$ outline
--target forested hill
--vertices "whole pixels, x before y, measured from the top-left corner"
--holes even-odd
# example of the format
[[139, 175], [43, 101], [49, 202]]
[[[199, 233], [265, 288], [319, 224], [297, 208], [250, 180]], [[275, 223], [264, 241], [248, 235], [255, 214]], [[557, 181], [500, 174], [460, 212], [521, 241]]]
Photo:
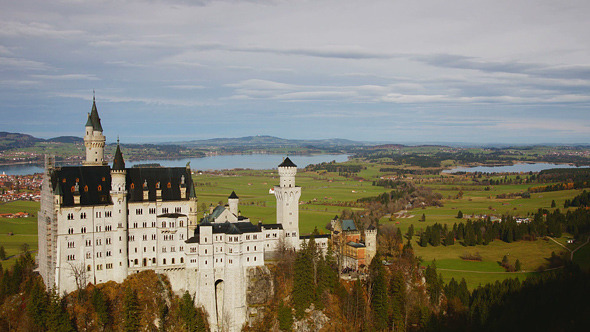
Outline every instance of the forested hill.
[[35, 137], [31, 135], [19, 133], [0, 132], [0, 151], [18, 148], [26, 148], [35, 146], [36, 143], [44, 142], [65, 143], [83, 143], [83, 139], [79, 137], [69, 136], [62, 136], [49, 139], [44, 139]]
[[257, 136], [251, 136], [235, 138], [217, 138], [202, 140], [196, 140], [173, 143], [178, 145], [187, 146], [210, 147], [224, 146], [243, 147], [305, 147], [312, 146], [320, 148], [359, 146], [364, 146], [369, 145], [372, 143], [333, 138], [335, 139], [305, 140], [294, 140], [281, 138], [272, 136], [259, 135]]

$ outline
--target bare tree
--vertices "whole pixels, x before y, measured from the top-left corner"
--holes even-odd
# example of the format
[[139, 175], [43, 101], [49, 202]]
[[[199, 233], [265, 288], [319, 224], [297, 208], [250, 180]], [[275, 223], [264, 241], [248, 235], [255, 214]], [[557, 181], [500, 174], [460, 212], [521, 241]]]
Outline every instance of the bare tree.
[[76, 264], [70, 262], [67, 264], [69, 264], [72, 274], [75, 280], [79, 296], [81, 296], [82, 290], [85, 289], [88, 283], [88, 276], [83, 262]]

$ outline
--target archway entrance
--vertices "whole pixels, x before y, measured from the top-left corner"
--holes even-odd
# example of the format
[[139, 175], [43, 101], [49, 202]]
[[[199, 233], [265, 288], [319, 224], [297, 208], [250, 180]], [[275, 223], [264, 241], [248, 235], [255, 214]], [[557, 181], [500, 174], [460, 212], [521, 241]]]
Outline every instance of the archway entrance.
[[217, 319], [217, 326], [222, 328], [223, 324], [223, 308], [224, 288], [224, 284], [223, 280], [219, 279], [215, 282], [215, 299]]

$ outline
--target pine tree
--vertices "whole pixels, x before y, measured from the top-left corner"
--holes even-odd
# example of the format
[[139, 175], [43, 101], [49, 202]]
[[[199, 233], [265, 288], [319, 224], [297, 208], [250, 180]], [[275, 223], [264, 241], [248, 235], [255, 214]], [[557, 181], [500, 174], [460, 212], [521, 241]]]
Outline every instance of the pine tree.
[[37, 327], [38, 331], [44, 331], [45, 329], [48, 312], [47, 311], [50, 304], [49, 301], [49, 296], [45, 290], [44, 284], [39, 283], [35, 283], [32, 289], [29, 297], [29, 301], [27, 305], [27, 310], [32, 320], [34, 325]]
[[4, 246], [0, 246], [0, 260], [5, 260], [6, 258], [6, 254]]
[[291, 330], [293, 323], [293, 317], [292, 310], [281, 301], [279, 304], [278, 309], [277, 316], [279, 322], [279, 326], [280, 330], [287, 331], [291, 331]]
[[515, 262], [515, 271], [520, 271], [521, 269], [521, 264], [518, 258]]
[[458, 219], [462, 219], [463, 218], [463, 214], [461, 210], [459, 210], [457, 216]]
[[408, 229], [408, 230], [407, 234], [409, 240], [410, 239], [414, 236], [414, 228], [413, 224], [411, 224]]
[[384, 269], [380, 259], [377, 255], [372, 261], [369, 268], [370, 272], [371, 286], [371, 308], [374, 326], [378, 330], [383, 330], [387, 328], [388, 324], [388, 301], [385, 277], [385, 269]]
[[404, 320], [403, 318], [404, 306], [406, 303], [406, 289], [404, 277], [403, 272], [399, 270], [395, 270], [392, 274], [389, 287], [390, 305], [392, 316], [393, 325], [395, 330], [404, 331]]
[[294, 277], [292, 294], [293, 298], [293, 304], [298, 318], [302, 317], [305, 309], [307, 309], [313, 301], [315, 297], [314, 268], [312, 263], [313, 258], [311, 245], [304, 243], [298, 252], [294, 264]]
[[99, 288], [94, 288], [91, 297], [92, 303], [96, 312], [97, 316], [97, 324], [101, 330], [106, 330], [108, 325], [111, 321], [109, 305], [108, 300]]
[[140, 327], [140, 310], [138, 297], [136, 291], [130, 288], [125, 289], [125, 294], [123, 306], [124, 332], [132, 332], [139, 331]]

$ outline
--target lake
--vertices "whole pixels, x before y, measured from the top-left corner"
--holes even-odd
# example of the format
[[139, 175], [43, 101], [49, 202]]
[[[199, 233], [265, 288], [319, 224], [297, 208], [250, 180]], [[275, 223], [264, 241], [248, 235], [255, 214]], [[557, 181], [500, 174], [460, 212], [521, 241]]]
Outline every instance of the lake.
[[[577, 166], [566, 164], [537, 163], [523, 163], [521, 164], [517, 164], [506, 166], [487, 166], [465, 167], [460, 167], [454, 168], [450, 170], [444, 170], [443, 173], [449, 173], [464, 172], [471, 173], [475, 172], [490, 173], [503, 173], [510, 172], [508, 173], [533, 172], [539, 172], [543, 170], [549, 169], [562, 168], [578, 168]], [[586, 168], [589, 166], [580, 166]]]
[[[138, 164], [156, 163], [166, 167], [184, 167], [190, 161], [191, 168], [194, 170], [216, 170], [240, 168], [259, 169], [271, 169], [276, 168], [283, 161], [284, 155], [266, 154], [250, 154], [246, 155], [223, 155], [198, 158], [190, 158], [171, 160], [149, 160], [126, 162], [126, 167], [131, 167]], [[296, 155], [288, 157], [300, 168], [305, 168], [307, 165], [333, 161], [340, 162], [347, 161], [349, 155], [345, 154], [334, 155], [328, 154], [320, 155]], [[43, 172], [43, 168], [36, 165], [27, 164], [23, 165], [0, 166], [0, 174], [3, 172], [8, 175], [23, 175]]]

